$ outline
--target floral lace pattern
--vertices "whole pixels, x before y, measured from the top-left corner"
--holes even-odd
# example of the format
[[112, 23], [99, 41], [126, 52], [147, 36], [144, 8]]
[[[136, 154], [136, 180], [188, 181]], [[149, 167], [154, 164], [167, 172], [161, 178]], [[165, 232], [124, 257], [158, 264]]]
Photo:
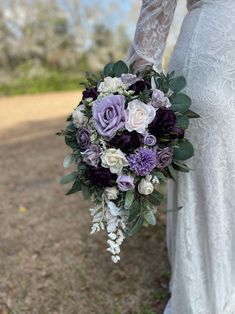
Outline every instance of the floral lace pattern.
[[[188, 174], [180, 174], [178, 184], [169, 183], [168, 207], [184, 206], [180, 212], [168, 212], [167, 242], [172, 268], [171, 291], [171, 299], [166, 313], [175, 314], [235, 314], [235, 202], [234, 198], [235, 192], [235, 32], [235, 0], [208, 0], [196, 1], [188, 1], [188, 7], [190, 11], [185, 18], [177, 44], [172, 57], [169, 68], [186, 77], [188, 84], [186, 92], [190, 95], [193, 101], [193, 109], [201, 115], [201, 119], [195, 120], [191, 123], [188, 136], [195, 146], [195, 155], [188, 164], [194, 170]], [[159, 66], [176, 3], [171, 0], [161, 1], [144, 1], [143, 6], [129, 60], [137, 60], [140, 65], [153, 63]]]

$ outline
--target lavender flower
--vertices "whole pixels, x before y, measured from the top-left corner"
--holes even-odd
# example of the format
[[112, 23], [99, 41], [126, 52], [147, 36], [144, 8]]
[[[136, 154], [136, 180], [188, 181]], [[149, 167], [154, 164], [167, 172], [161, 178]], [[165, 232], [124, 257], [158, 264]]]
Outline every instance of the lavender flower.
[[133, 190], [134, 188], [134, 178], [132, 176], [126, 175], [121, 175], [123, 174], [119, 175], [118, 176], [118, 177], [116, 181], [118, 185], [119, 190], [123, 191], [125, 192], [129, 190]]
[[127, 158], [131, 169], [138, 175], [141, 176], [145, 176], [150, 174], [152, 170], [156, 167], [157, 160], [156, 153], [150, 149], [146, 148], [141, 148], [134, 154], [132, 154]]
[[156, 144], [157, 140], [155, 136], [150, 134], [146, 134], [144, 138], [144, 144], [148, 146], [154, 146]]
[[77, 142], [79, 146], [82, 150], [84, 150], [88, 148], [91, 142], [90, 139], [90, 133], [89, 129], [85, 127], [82, 127], [78, 129], [76, 135]]
[[166, 97], [162, 91], [157, 89], [154, 89], [152, 93], [152, 97], [150, 103], [153, 107], [157, 108], [164, 107], [169, 108], [171, 105], [169, 100], [168, 97]]
[[100, 147], [98, 145], [94, 144], [92, 144], [89, 148], [85, 150], [86, 151], [82, 153], [83, 159], [83, 161], [87, 164], [91, 166], [98, 167], [99, 162], [100, 158]]
[[110, 139], [115, 136], [115, 135], [120, 128], [124, 127], [125, 122], [126, 118], [125, 105], [125, 97], [121, 95], [110, 95], [96, 101], [93, 106], [93, 120], [94, 126], [99, 134], [107, 139]]
[[157, 153], [157, 162], [156, 164], [157, 168], [161, 170], [165, 168], [171, 164], [172, 163], [173, 149], [171, 147], [167, 147], [162, 149], [158, 148]]

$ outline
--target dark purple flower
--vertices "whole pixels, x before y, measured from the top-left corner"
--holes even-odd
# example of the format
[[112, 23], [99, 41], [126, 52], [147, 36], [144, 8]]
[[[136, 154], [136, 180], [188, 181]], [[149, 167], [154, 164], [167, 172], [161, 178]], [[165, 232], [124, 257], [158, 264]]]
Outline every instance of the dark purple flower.
[[100, 159], [100, 147], [98, 145], [94, 144], [91, 144], [89, 148], [85, 150], [86, 151], [82, 153], [83, 159], [83, 161], [87, 164], [91, 166], [98, 167], [98, 166]]
[[129, 153], [133, 152], [133, 151], [141, 146], [141, 142], [142, 136], [135, 131], [130, 132], [126, 131], [119, 135], [117, 135], [108, 142], [108, 146], [109, 145], [113, 147], [121, 149], [121, 151], [122, 151], [128, 154]]
[[111, 187], [115, 185], [117, 177], [117, 175], [110, 172], [108, 168], [103, 168], [102, 166], [94, 167], [90, 166], [87, 170], [85, 174], [86, 178], [89, 180], [92, 185], [104, 188], [105, 187]]
[[176, 121], [176, 117], [175, 113], [171, 110], [164, 107], [162, 107], [157, 110], [154, 120], [149, 124], [148, 129], [149, 127], [149, 132], [157, 138], [165, 135], [170, 133], [170, 132], [175, 125]]
[[119, 175], [116, 181], [118, 185], [118, 187], [120, 191], [124, 191], [125, 192], [129, 190], [133, 190], [135, 186], [134, 185], [134, 178], [132, 176], [126, 175]]
[[151, 134], [146, 134], [144, 138], [144, 144], [148, 146], [154, 146], [156, 144], [157, 140], [155, 136]]
[[165, 168], [171, 164], [172, 163], [173, 149], [171, 147], [167, 147], [162, 149], [158, 148], [157, 151], [157, 168], [161, 170]]
[[93, 100], [96, 100], [98, 96], [98, 93], [97, 88], [91, 87], [87, 87], [82, 93], [83, 96], [82, 99], [91, 98], [93, 98]]
[[147, 80], [140, 80], [136, 82], [129, 87], [129, 89], [134, 91], [134, 95], [138, 95], [139, 93], [144, 91], [146, 89], [151, 89], [151, 83]]
[[141, 176], [145, 176], [151, 173], [152, 170], [156, 167], [157, 159], [156, 154], [153, 150], [146, 148], [141, 148], [134, 154], [132, 154], [128, 157], [127, 157], [129, 164], [130, 168], [138, 175]]
[[93, 115], [93, 120], [94, 126], [99, 134], [107, 139], [110, 139], [115, 136], [115, 135], [120, 128], [123, 128], [126, 120], [125, 103], [125, 97], [121, 95], [114, 95], [110, 95], [98, 100], [94, 103], [92, 111]]
[[173, 139], [179, 138], [183, 138], [185, 133], [184, 129], [176, 127], [174, 127], [170, 130], [171, 136]]

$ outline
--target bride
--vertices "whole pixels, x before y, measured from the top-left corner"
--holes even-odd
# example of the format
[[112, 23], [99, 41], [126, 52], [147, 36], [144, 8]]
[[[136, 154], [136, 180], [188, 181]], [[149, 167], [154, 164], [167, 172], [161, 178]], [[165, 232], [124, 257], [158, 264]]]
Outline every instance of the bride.
[[[185, 76], [188, 83], [186, 92], [190, 95], [193, 101], [192, 110], [200, 114], [201, 119], [194, 119], [190, 126], [189, 137], [195, 147], [195, 155], [188, 164], [192, 170], [188, 175], [180, 174], [176, 185], [170, 181], [168, 195], [168, 208], [183, 206], [181, 211], [168, 212], [167, 223], [167, 243], [172, 270], [172, 276], [170, 284], [171, 296], [164, 313], [168, 314], [235, 314], [235, 308], [235, 0], [188, 0], [188, 13], [184, 20], [180, 35], [170, 62], [169, 71], [175, 70], [176, 74]], [[134, 39], [128, 58], [129, 63], [135, 62], [135, 70], [140, 69], [146, 65], [153, 64], [160, 69], [164, 48], [176, 5], [176, 0], [144, 0]]]

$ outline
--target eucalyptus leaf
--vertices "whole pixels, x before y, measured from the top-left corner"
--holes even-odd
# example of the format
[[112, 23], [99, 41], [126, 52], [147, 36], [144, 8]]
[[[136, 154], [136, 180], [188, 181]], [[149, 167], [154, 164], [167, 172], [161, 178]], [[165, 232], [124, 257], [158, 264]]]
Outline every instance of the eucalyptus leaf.
[[191, 104], [191, 98], [185, 94], [181, 93], [177, 93], [179, 94], [174, 94], [174, 95], [170, 97], [170, 101], [172, 105], [171, 108], [174, 112], [185, 113], [190, 108]]
[[129, 230], [128, 235], [130, 237], [136, 234], [141, 228], [144, 222], [144, 218], [141, 214], [136, 221], [131, 229]]
[[66, 194], [66, 195], [70, 195], [75, 193], [81, 191], [81, 185], [80, 181], [75, 181], [72, 187]]
[[177, 92], [178, 92], [184, 89], [186, 85], [186, 80], [183, 76], [179, 76], [179, 77], [174, 78], [170, 80], [169, 85], [169, 87], [172, 91]]
[[144, 219], [151, 225], [156, 225], [156, 218], [153, 212], [151, 211], [149, 211], [144, 214]]
[[185, 112], [185, 114], [189, 119], [194, 118], [200, 118], [200, 115], [199, 115], [191, 110], [189, 110]]
[[127, 191], [125, 197], [125, 206], [124, 204], [125, 209], [129, 209], [131, 206], [133, 202], [134, 198], [134, 191]]
[[174, 169], [172, 165], [169, 165], [168, 168], [170, 174], [172, 179], [175, 181], [177, 181], [177, 173], [175, 169]]
[[188, 128], [189, 124], [189, 118], [186, 116], [177, 116], [176, 123], [176, 127], [184, 129], [184, 130]]
[[134, 201], [131, 206], [129, 212], [128, 222], [132, 222], [140, 213], [141, 211], [141, 206], [140, 202], [136, 201]]
[[75, 159], [75, 156], [72, 154], [68, 155], [67, 155], [64, 160], [63, 165], [64, 168], [69, 168], [73, 163]]
[[127, 74], [129, 70], [127, 65], [122, 61], [120, 61], [122, 60], [118, 61], [114, 64], [113, 68], [114, 76], [117, 77], [121, 77], [122, 74]]
[[105, 77], [110, 76], [112, 77], [114, 75], [114, 71], [113, 70], [114, 65], [113, 63], [110, 63], [106, 64], [104, 68], [103, 73]]
[[194, 149], [191, 143], [186, 139], [181, 139], [183, 140], [178, 141], [177, 146], [174, 147], [173, 159], [180, 160], [186, 160], [190, 158], [194, 155]]
[[186, 173], [189, 172], [189, 167], [186, 165], [181, 163], [181, 162], [174, 160], [172, 164], [172, 165], [177, 171], [186, 172]]
[[61, 184], [65, 184], [75, 181], [77, 177], [77, 172], [73, 172], [71, 173], [66, 175], [61, 178], [60, 183]]
[[83, 194], [84, 199], [87, 200], [89, 199], [91, 195], [90, 190], [88, 186], [84, 184], [81, 184], [81, 190]]

